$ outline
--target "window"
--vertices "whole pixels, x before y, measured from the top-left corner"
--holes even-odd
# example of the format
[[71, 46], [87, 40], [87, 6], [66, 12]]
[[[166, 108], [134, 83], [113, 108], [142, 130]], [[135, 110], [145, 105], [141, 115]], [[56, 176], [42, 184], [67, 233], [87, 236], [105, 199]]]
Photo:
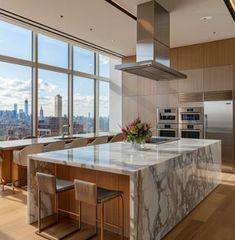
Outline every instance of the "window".
[[74, 133], [85, 133], [94, 132], [94, 80], [92, 79], [85, 78], [79, 77], [75, 76], [77, 77], [74, 77], [74, 102], [73, 100], [74, 106], [73, 108], [74, 112]]
[[104, 132], [108, 132], [109, 130], [109, 84], [110, 86], [109, 82], [101, 81], [99, 83], [99, 131]]
[[[62, 127], [64, 124], [68, 124], [68, 75], [66, 74], [60, 73], [44, 70], [39, 69], [38, 78], [38, 85], [39, 83], [38, 92], [38, 109], [39, 113], [38, 120], [39, 121], [38, 126], [38, 132], [39, 136], [57, 136], [62, 134]], [[64, 130], [67, 132], [67, 129]]]
[[0, 140], [3, 140], [10, 136], [13, 136], [21, 138], [28, 135], [31, 135], [31, 78], [32, 68], [28, 67], [12, 64], [0, 62], [0, 119]]
[[90, 74], [94, 74], [95, 70], [95, 56], [94, 52], [82, 48], [76, 47], [74, 47], [74, 70]]
[[68, 68], [68, 44], [59, 40], [54, 39], [44, 35], [38, 34], [38, 62], [41, 63], [55, 66], [64, 68]]
[[110, 58], [102, 55], [99, 55], [99, 75], [103, 77], [109, 78], [110, 76]]
[[[110, 111], [109, 80], [120, 79], [121, 73], [117, 74], [113, 71], [114, 65], [113, 59], [90, 50], [79, 47], [67, 42], [65, 38], [61, 40], [14, 25], [0, 20], [0, 140], [10, 135], [15, 135], [20, 138], [29, 135], [36, 135], [37, 132], [32, 132], [31, 125], [38, 117], [38, 136], [57, 136], [67, 132], [67, 129], [62, 129], [63, 125], [68, 124], [68, 121], [73, 122], [73, 133], [88, 133], [96, 131], [109, 131]], [[70, 91], [68, 91], [69, 83], [73, 86], [73, 96], [69, 96]], [[38, 86], [32, 91], [32, 82], [38, 82]], [[34, 110], [32, 116], [31, 112], [34, 106], [38, 106], [38, 114]], [[38, 59], [33, 58], [33, 52], [37, 50]], [[68, 114], [69, 109], [74, 110], [70, 117]], [[35, 36], [38, 41], [32, 41]], [[71, 55], [69, 49], [73, 50]], [[71, 62], [73, 66], [68, 65]]]
[[0, 54], [3, 55], [9, 56], [26, 60], [31, 60], [32, 58], [32, 32], [23, 28], [14, 25], [1, 21], [0, 22]]

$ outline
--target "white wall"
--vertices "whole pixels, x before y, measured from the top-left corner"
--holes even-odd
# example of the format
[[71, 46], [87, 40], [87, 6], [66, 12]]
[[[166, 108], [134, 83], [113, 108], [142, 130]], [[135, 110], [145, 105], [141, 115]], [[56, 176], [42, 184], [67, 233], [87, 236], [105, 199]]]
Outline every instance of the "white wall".
[[118, 60], [112, 59], [110, 69], [111, 67], [110, 73], [111, 77], [110, 86], [110, 132], [120, 132], [120, 126], [122, 126], [122, 72], [117, 70], [115, 70], [115, 65], [121, 64], [121, 60]]

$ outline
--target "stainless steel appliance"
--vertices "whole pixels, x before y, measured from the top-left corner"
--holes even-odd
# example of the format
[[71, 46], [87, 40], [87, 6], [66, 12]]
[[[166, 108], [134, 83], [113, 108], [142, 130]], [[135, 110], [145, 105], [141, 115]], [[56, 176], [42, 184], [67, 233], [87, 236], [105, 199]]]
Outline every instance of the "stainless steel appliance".
[[180, 108], [179, 111], [179, 123], [182, 124], [203, 124], [203, 117], [204, 119], [203, 112], [203, 107], [192, 107], [188, 108]]
[[227, 101], [208, 101], [204, 102], [205, 125], [205, 139], [218, 139], [222, 140], [222, 165], [224, 169], [228, 170], [233, 169], [233, 103], [231, 99]]
[[172, 123], [176, 123], [174, 124], [178, 123], [178, 112], [177, 108], [165, 108], [163, 109], [157, 109], [157, 121], [159, 124], [162, 123], [168, 123], [166, 124]]
[[178, 137], [178, 124], [172, 124], [167, 123], [163, 124], [158, 124], [157, 133], [158, 136], [163, 137]]
[[170, 67], [170, 50], [169, 46], [170, 32], [170, 16], [169, 12], [165, 9], [155, 0], [151, 0], [137, 6], [137, 29], [136, 62], [123, 64], [115, 66], [116, 69], [137, 75], [145, 77], [150, 79], [157, 80], [180, 79], [187, 78], [186, 75], [171, 68]]
[[203, 130], [203, 124], [180, 124], [179, 127], [179, 137], [182, 138], [187, 138], [202, 139], [204, 137]]

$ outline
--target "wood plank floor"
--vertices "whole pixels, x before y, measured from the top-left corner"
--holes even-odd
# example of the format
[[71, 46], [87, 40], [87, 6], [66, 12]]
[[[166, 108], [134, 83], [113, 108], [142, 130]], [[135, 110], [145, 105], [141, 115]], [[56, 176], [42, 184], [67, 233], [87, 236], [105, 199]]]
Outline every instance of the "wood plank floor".
[[[235, 240], [235, 175], [229, 174], [223, 174], [223, 183], [211, 194], [195, 209], [168, 234], [164, 238], [164, 240]], [[14, 196], [8, 188], [4, 193], [0, 192], [0, 240], [42, 240], [43, 238], [36, 235], [35, 234], [36, 227], [25, 224], [26, 216], [26, 193], [18, 191]], [[117, 240], [121, 238], [116, 235], [106, 232], [106, 240]], [[77, 235], [73, 235], [65, 239], [82, 239]], [[92, 239], [97, 240], [100, 238], [98, 237]]]

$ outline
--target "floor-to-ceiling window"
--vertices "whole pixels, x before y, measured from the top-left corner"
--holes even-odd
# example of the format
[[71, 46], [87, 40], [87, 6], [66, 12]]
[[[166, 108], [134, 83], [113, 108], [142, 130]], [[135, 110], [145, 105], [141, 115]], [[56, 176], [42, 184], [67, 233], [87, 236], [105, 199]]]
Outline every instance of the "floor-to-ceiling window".
[[94, 115], [95, 111], [94, 104], [94, 98], [95, 90], [94, 86], [95, 82], [93, 79], [79, 77], [75, 76], [77, 77], [74, 77], [74, 90], [73, 97], [74, 95], [73, 105], [74, 133], [87, 133], [94, 132], [95, 122]]
[[[37, 134], [40, 136], [57, 136], [61, 134], [63, 130], [62, 126], [72, 122], [71, 130], [75, 133], [85, 133], [97, 131], [109, 131], [109, 93], [110, 67], [110, 58], [80, 46], [68, 42], [62, 38], [55, 38], [55, 36], [38, 33], [11, 23], [0, 21], [0, 140], [5, 139], [9, 136], [16, 136], [20, 138], [28, 135]], [[35, 111], [34, 106], [37, 106], [37, 112]]]
[[[62, 134], [63, 128], [62, 130], [63, 125], [68, 125], [68, 75], [63, 73], [54, 72], [46, 70], [39, 69], [38, 76], [38, 132], [39, 136], [57, 136]], [[67, 132], [67, 129], [63, 130]]]
[[[26, 66], [0, 61], [0, 140], [4, 140], [10, 137], [17, 137], [21, 138], [31, 134], [31, 101], [32, 69], [30, 66]], [[5, 22], [0, 21], [0, 55], [30, 61], [32, 58], [32, 32]]]

